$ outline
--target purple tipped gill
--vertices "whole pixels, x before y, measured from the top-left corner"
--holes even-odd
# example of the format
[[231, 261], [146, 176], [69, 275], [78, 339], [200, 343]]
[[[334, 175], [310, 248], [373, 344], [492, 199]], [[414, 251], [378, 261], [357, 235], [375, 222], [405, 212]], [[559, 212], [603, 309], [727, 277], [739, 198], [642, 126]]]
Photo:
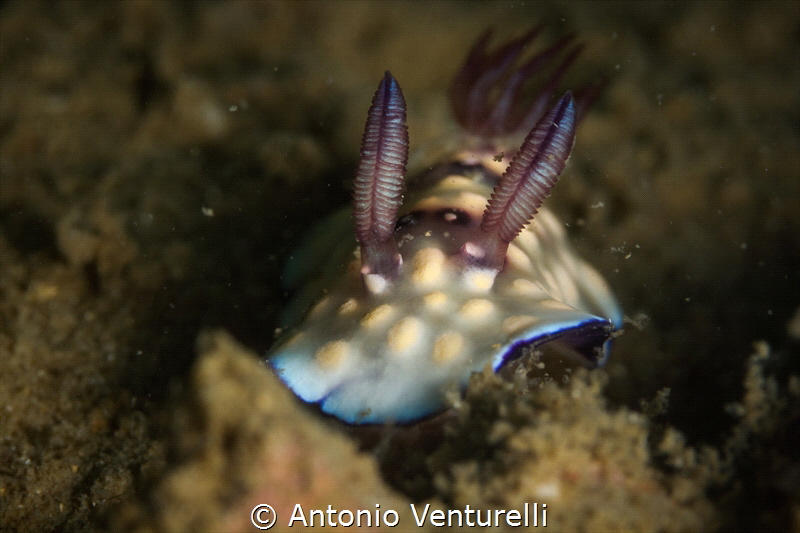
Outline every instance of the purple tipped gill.
[[[494, 107], [487, 119], [487, 123], [503, 130], [524, 128], [527, 132], [543, 114], [554, 93], [555, 88], [572, 60], [577, 54], [571, 52], [566, 60], [562, 62], [543, 88], [538, 93], [527, 109], [523, 105], [524, 101], [521, 92], [526, 81], [543, 69], [574, 39], [571, 35], [563, 38], [554, 45], [536, 55], [527, 61], [518, 69], [510, 74], [498, 94]], [[535, 117], [530, 121], [526, 120], [531, 115]], [[504, 131], [497, 131], [496, 134], [500, 134]]]
[[524, 49], [541, 32], [541, 27], [537, 27], [518, 39], [512, 41], [492, 53], [487, 53], [486, 47], [493, 31], [489, 29], [476, 41], [463, 66], [456, 76], [451, 89], [451, 102], [456, 119], [467, 129], [477, 134], [491, 112], [490, 103], [490, 94], [495, 84], [502, 79]]
[[[514, 117], [517, 129], [525, 131], [533, 127], [546, 111], [548, 105], [556, 91], [558, 85], [571, 65], [583, 49], [583, 44], [578, 44], [570, 49], [564, 58], [551, 73], [545, 84], [541, 87], [532, 103], [526, 108], [520, 110], [524, 113]], [[540, 65], [546, 64], [551, 58], [556, 56], [574, 40], [571, 36], [560, 40], [557, 44], [533, 58], [531, 62], [541, 61]], [[580, 120], [582, 108], [576, 107], [576, 120]], [[530, 68], [531, 73], [541, 66], [530, 67], [526, 65], [522, 68]]]
[[487, 52], [487, 45], [492, 31], [485, 32], [472, 48], [463, 66], [455, 77], [450, 94], [451, 103], [456, 119], [466, 131], [485, 137], [502, 136], [518, 132], [527, 132], [543, 114], [559, 82], [580, 51], [580, 46], [572, 47], [561, 60], [543, 80], [542, 84], [531, 99], [526, 97], [524, 89], [527, 82], [549, 67], [569, 47], [574, 37], [565, 37], [549, 48], [539, 53], [515, 69], [514, 64], [526, 47], [540, 32], [541, 28], [535, 28], [523, 36], [492, 52]]
[[406, 124], [406, 107], [402, 92], [395, 78], [387, 71], [374, 96], [364, 131], [360, 159], [355, 176], [353, 195], [353, 213], [356, 237], [361, 246], [362, 274], [376, 274], [385, 279], [395, 278], [402, 261], [393, 234], [401, 201], [408, 153], [408, 134]]

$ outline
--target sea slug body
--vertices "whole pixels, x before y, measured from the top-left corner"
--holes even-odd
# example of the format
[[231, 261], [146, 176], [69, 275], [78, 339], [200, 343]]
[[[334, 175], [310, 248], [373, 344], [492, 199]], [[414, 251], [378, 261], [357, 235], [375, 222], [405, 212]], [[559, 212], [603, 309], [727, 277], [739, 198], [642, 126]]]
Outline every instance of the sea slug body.
[[[534, 347], [550, 344], [589, 367], [603, 365], [609, 354], [611, 334], [621, 326], [621, 311], [601, 275], [571, 251], [563, 227], [551, 212], [540, 207], [565, 166], [574, 142], [576, 123], [588, 97], [574, 97], [569, 91], [546, 111], [557, 81], [577, 54], [578, 46], [568, 51], [531, 104], [521, 98], [522, 83], [568, 47], [566, 39], [510, 71], [514, 61], [536, 34], [536, 30], [490, 54], [486, 50], [489, 33], [479, 39], [455, 80], [451, 99], [457, 120], [470, 137], [462, 149], [443, 162], [426, 168], [414, 181], [422, 186], [403, 197], [409, 147], [404, 96], [396, 80], [386, 71], [369, 111], [354, 183], [352, 217], [347, 211], [333, 215], [288, 262], [283, 282], [296, 294], [281, 323], [292, 327], [266, 358], [282, 380], [303, 400], [348, 423], [411, 422], [441, 411], [448, 389], [465, 386], [471, 374], [489, 365], [496, 372]], [[519, 132], [528, 134], [506, 169], [497, 156], [502, 150], [493, 141]]]

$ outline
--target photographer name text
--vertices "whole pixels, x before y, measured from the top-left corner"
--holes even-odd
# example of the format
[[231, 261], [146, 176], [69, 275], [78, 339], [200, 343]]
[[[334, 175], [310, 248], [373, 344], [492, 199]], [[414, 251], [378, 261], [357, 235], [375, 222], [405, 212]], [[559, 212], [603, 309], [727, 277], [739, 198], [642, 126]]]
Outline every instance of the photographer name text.
[[[430, 504], [409, 504], [415, 526], [422, 527], [427, 524], [436, 527], [543, 527], [547, 527], [547, 503], [525, 503], [520, 509], [476, 509], [468, 505], [458, 509], [433, 509]], [[309, 528], [318, 527], [395, 527], [401, 524], [400, 514], [394, 509], [381, 509], [380, 504], [376, 504], [374, 509], [340, 510], [328, 505], [326, 509], [306, 509], [300, 504], [295, 504], [291, 515], [286, 523], [287, 527]], [[272, 522], [278, 521], [274, 515]]]

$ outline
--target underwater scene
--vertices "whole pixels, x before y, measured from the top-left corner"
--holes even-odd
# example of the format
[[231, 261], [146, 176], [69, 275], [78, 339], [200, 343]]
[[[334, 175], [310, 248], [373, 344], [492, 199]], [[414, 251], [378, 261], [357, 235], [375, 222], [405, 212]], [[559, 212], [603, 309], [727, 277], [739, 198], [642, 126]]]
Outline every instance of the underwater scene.
[[449, 529], [589, 531], [800, 531], [800, 11], [796, 2], [352, 1], [106, 2], [6, 0], [0, 11], [0, 531], [145, 532], [297, 530], [434, 531]]

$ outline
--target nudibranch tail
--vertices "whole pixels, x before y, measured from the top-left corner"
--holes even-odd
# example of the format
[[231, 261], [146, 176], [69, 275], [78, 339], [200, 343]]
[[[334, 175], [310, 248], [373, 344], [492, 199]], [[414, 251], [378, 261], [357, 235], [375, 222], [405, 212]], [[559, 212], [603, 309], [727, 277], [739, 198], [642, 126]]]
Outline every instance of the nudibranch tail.
[[531, 131], [493, 191], [483, 214], [478, 239], [467, 242], [462, 251], [468, 259], [485, 267], [500, 271], [503, 267], [508, 246], [529, 222], [550, 192], [564, 168], [574, 142], [576, 121], [575, 106], [571, 93], [567, 92], [545, 117], [541, 119]]
[[362, 272], [366, 288], [371, 292], [382, 292], [392, 279], [396, 277], [402, 261], [397, 244], [393, 237], [398, 211], [402, 201], [402, 193], [408, 156], [408, 134], [406, 124], [406, 106], [402, 92], [395, 78], [387, 70], [373, 98], [364, 132], [360, 159], [355, 176], [353, 195], [353, 212], [356, 236], [361, 248]]
[[556, 44], [534, 56], [514, 71], [512, 67], [526, 46], [534, 40], [542, 29], [538, 27], [494, 52], [488, 54], [486, 49], [492, 30], [487, 30], [472, 48], [464, 65], [455, 78], [450, 93], [451, 104], [457, 120], [465, 130], [483, 137], [496, 137], [529, 130], [543, 114], [559, 82], [582, 48], [580, 45], [572, 47], [561, 62], [557, 65], [536, 94], [532, 102], [526, 102], [522, 93], [523, 86], [533, 75], [538, 73], [573, 42], [574, 38], [570, 36], [561, 39]]

